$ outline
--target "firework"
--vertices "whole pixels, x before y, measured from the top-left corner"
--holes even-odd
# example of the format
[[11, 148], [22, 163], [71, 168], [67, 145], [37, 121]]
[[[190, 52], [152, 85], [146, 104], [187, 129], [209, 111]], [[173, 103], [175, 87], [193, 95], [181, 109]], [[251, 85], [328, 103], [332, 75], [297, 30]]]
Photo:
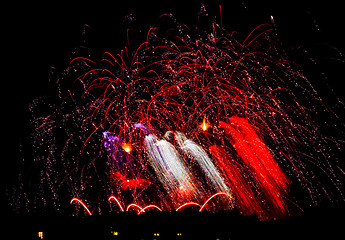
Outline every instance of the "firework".
[[208, 181], [211, 185], [213, 189], [214, 192], [230, 192], [230, 190], [226, 184], [223, 178], [220, 174], [218, 170], [213, 163], [213, 162], [209, 157], [207, 153], [198, 145], [194, 142], [189, 139], [186, 138], [182, 133], [178, 132], [177, 131], [176, 136], [177, 141], [181, 147], [181, 148], [186, 155], [190, 155], [200, 166], [205, 174]]
[[192, 183], [190, 174], [187, 170], [180, 158], [177, 151], [172, 144], [165, 140], [157, 140], [157, 137], [153, 135], [149, 135], [145, 137], [145, 145], [149, 156], [150, 162], [153, 167], [158, 178], [170, 196], [174, 199], [178, 199], [184, 201], [189, 201], [190, 195], [198, 195]]
[[[245, 215], [257, 214], [261, 220], [286, 217], [291, 213], [291, 205], [302, 207], [311, 204], [316, 204], [325, 196], [343, 201], [340, 179], [343, 171], [337, 167], [336, 157], [331, 151], [332, 145], [339, 146], [341, 141], [331, 136], [324, 137], [324, 124], [320, 124], [314, 119], [316, 111], [325, 111], [335, 121], [339, 122], [337, 115], [325, 106], [320, 96], [298, 66], [288, 60], [270, 24], [261, 24], [241, 41], [214, 22], [207, 26], [201, 26], [197, 35], [173, 19], [177, 31], [175, 35], [165, 34], [162, 29], [150, 27], [143, 42], [126, 46], [119, 54], [104, 52], [100, 60], [82, 56], [74, 56], [66, 70], [57, 77], [58, 97], [50, 101], [35, 101], [32, 106], [35, 128], [34, 146], [41, 169], [39, 193], [35, 198], [50, 202], [60, 212], [65, 202], [77, 203], [83, 207], [88, 214], [137, 209], [139, 214], [148, 209], [160, 211], [181, 211], [186, 208], [197, 208], [201, 211], [231, 210], [236, 207]], [[66, 82], [73, 82], [72, 87], [65, 87]], [[46, 106], [46, 112], [40, 113], [42, 107]], [[340, 132], [344, 124], [338, 124]], [[326, 177], [318, 178], [320, 172]], [[297, 194], [290, 189], [297, 189]]]
[[244, 215], [250, 215], [256, 213], [259, 217], [263, 211], [261, 207], [261, 204], [258, 198], [256, 198], [251, 185], [247, 182], [247, 178], [243, 175], [247, 173], [242, 169], [241, 165], [229, 158], [228, 154], [222, 149], [218, 145], [214, 145], [210, 147], [210, 151], [214, 157], [223, 174], [226, 178], [230, 185], [230, 186], [234, 193], [237, 200], [238, 206]]

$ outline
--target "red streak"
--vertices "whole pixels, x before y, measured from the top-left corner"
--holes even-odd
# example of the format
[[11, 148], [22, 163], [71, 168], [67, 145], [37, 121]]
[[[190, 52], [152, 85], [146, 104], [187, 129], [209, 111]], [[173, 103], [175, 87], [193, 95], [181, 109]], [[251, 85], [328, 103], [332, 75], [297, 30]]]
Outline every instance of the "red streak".
[[246, 119], [235, 116], [230, 118], [230, 124], [220, 121], [219, 126], [224, 128], [226, 134], [230, 136], [232, 141], [232, 145], [245, 164], [249, 167], [254, 177], [258, 183], [267, 200], [271, 202], [270, 208], [278, 213], [285, 213], [286, 209], [286, 205], [283, 199], [290, 181], [285, 175], [276, 162], [267, 147]]
[[215, 197], [221, 195], [227, 196], [230, 200], [231, 201], [233, 200], [233, 196], [228, 193], [224, 192], [219, 192], [212, 195], [212, 196], [207, 199], [201, 207], [199, 211], [200, 212], [202, 212], [205, 207], [210, 200], [211, 200]]
[[94, 64], [97, 64], [95, 62], [87, 58], [81, 57], [77, 57], [73, 59], [72, 59], [69, 64], [70, 67], [72, 63], [77, 60], [83, 60], [91, 62]]
[[269, 175], [273, 178], [274, 182], [282, 188], [285, 189], [289, 186], [290, 181], [285, 175], [275, 160], [267, 147], [250, 124], [246, 119], [234, 116], [229, 119], [232, 124], [238, 125], [240, 131], [244, 137], [244, 138], [254, 151], [260, 161], [265, 169], [267, 169]]
[[189, 206], [194, 205], [199, 207], [200, 209], [201, 207], [201, 205], [197, 203], [193, 202], [189, 202], [185, 203], [181, 205], [177, 208], [176, 207], [176, 211], [182, 210], [181, 209], [186, 207]]
[[219, 5], [220, 19], [221, 27], [223, 30], [223, 26], [222, 15], [221, 5]]
[[127, 206], [126, 211], [127, 211], [132, 207], [139, 208], [140, 212], [139, 210], [139, 213], [144, 209], [138, 205], [134, 203], [133, 203], [131, 204], [130, 204]]
[[[250, 33], [243, 42], [244, 45], [246, 42], [255, 31], [264, 26], [268, 26], [271, 27], [271, 24], [266, 23], [262, 23], [264, 24], [261, 24], [252, 30]], [[253, 40], [248, 44], [245, 46], [248, 46]], [[258, 37], [257, 35], [254, 39], [254, 40]], [[261, 34], [263, 33], [259, 34], [259, 37]], [[270, 28], [269, 30], [271, 30]], [[264, 32], [266, 32], [265, 30]]]
[[84, 209], [88, 212], [89, 215], [93, 215], [92, 214], [91, 212], [88, 208], [80, 199], [76, 198], [72, 198], [70, 202], [70, 204], [71, 204], [76, 201], [77, 202], [81, 205], [82, 205]]
[[127, 212], [131, 207], [139, 208], [137, 209], [139, 209], [138, 214], [140, 214], [144, 212], [145, 212], [145, 210], [152, 208], [154, 208], [160, 211], [161, 213], [162, 211], [162, 209], [155, 205], [148, 205], [143, 208], [137, 204], [133, 203], [131, 204], [129, 204], [126, 209]]
[[259, 214], [261, 210], [260, 203], [253, 193], [250, 185], [244, 175], [244, 171], [234, 160], [230, 159], [226, 152], [223, 149], [216, 145], [212, 145], [209, 149], [217, 165], [225, 178], [228, 182], [232, 190], [236, 197], [239, 208], [244, 215], [250, 215], [255, 213]]
[[146, 206], [143, 208], [142, 209], [139, 213], [139, 214], [145, 212], [146, 209], [154, 208], [160, 211], [161, 213], [162, 211], [162, 209], [155, 205], [150, 205]]
[[124, 210], [118, 199], [114, 196], [113, 195], [109, 197], [108, 200], [109, 201], [114, 200], [117, 204], [122, 212], [124, 212]]

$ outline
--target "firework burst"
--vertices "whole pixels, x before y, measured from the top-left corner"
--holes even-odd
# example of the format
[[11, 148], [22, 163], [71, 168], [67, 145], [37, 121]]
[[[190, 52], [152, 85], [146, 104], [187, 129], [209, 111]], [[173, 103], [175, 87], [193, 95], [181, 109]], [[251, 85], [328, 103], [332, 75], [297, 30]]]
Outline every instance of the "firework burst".
[[[177, 22], [172, 15], [166, 14], [160, 18], [168, 18], [174, 24], [175, 34], [167, 34], [162, 28], [150, 27], [144, 40], [139, 44], [131, 43], [118, 53], [104, 52], [101, 58], [96, 59], [79, 52], [75, 54], [66, 70], [57, 77], [58, 97], [42, 101], [36, 100], [32, 105], [35, 129], [34, 138], [36, 161], [41, 168], [40, 175], [41, 183], [37, 199], [43, 199], [43, 205], [51, 204], [59, 211], [68, 201], [81, 203], [89, 214], [136, 209], [142, 212], [149, 208], [168, 211], [198, 206], [200, 210], [216, 211], [237, 208], [245, 215], [257, 214], [261, 220], [288, 216], [295, 208], [317, 203], [325, 196], [335, 201], [342, 201], [341, 182], [342, 171], [338, 167], [332, 148], [341, 148], [339, 139], [323, 134], [328, 126], [323, 126], [314, 119], [318, 111], [324, 111], [335, 121], [339, 121], [337, 115], [328, 108], [301, 69], [288, 59], [276, 37], [273, 27], [267, 23], [259, 25], [246, 37], [242, 39], [227, 31], [215, 21], [194, 31]], [[343, 124], [339, 124], [339, 131], [343, 131]], [[127, 35], [133, 30], [127, 29]]]

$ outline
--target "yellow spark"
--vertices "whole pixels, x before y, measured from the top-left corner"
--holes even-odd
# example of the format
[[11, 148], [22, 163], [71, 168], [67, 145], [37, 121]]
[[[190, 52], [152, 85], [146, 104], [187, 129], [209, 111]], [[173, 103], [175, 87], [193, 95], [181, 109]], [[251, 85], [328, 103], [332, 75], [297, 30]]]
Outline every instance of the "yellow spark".
[[203, 122], [200, 127], [201, 127], [203, 131], [207, 131], [207, 130], [209, 126], [206, 121], [206, 119], [204, 116]]
[[128, 143], [124, 143], [122, 146], [124, 151], [128, 153], [130, 153], [132, 149], [131, 145]]

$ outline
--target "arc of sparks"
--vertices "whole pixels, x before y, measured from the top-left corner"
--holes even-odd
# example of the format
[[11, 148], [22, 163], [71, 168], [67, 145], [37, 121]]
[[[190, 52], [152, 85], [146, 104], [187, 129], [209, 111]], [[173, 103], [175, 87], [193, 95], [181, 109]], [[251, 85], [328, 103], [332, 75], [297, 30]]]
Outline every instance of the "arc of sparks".
[[157, 206], [152, 204], [150, 205], [148, 205], [144, 207], [139, 206], [138, 204], [132, 203], [128, 205], [126, 209], [127, 212], [131, 207], [139, 208], [138, 215], [144, 212], [145, 212], [145, 210], [152, 208], [154, 208], [161, 212], [162, 212], [162, 209]]
[[[145, 210], [152, 208], [156, 209], [161, 212], [163, 211], [161, 208], [156, 205], [151, 204], [144, 207], [139, 206], [138, 204], [132, 203], [127, 206], [125, 211], [120, 202], [115, 196], [111, 195], [108, 199], [108, 201], [114, 200], [118, 205], [120, 209], [122, 212], [127, 211], [131, 208], [135, 208], [139, 209], [138, 214], [138, 215], [145, 212]], [[201, 205], [195, 202], [187, 202], [181, 205], [177, 208], [175, 210], [176, 212], [181, 210], [181, 209], [192, 205], [200, 207], [199, 212], [202, 212], [208, 203], [210, 201], [217, 196], [223, 195], [228, 197], [231, 202], [233, 200], [233, 196], [230, 194], [226, 192], [217, 192], [210, 197]], [[72, 198], [70, 202], [70, 204], [74, 203], [75, 202], [79, 203], [86, 211], [89, 215], [93, 215], [89, 209], [83, 202], [83, 201], [77, 198]]]
[[161, 212], [162, 212], [162, 209], [155, 205], [148, 205], [143, 208], [141, 209], [143, 210], [139, 210], [141, 211], [137, 214], [140, 214], [144, 212], [145, 212], [145, 210], [152, 208], [154, 208]]
[[117, 204], [122, 212], [124, 212], [124, 208], [122, 206], [120, 202], [115, 196], [111, 195], [108, 199], [109, 203], [111, 200], [114, 200]]
[[91, 212], [88, 208], [80, 199], [76, 198], [72, 198], [70, 202], [71, 205], [73, 202], [78, 202], [82, 207], [83, 205], [83, 208], [87, 211], [89, 215], [93, 215], [92, 214]]
[[211, 201], [214, 197], [222, 195], [227, 196], [232, 203], [233, 199], [233, 196], [230, 194], [226, 192], [219, 192], [212, 195], [212, 196], [207, 199], [201, 207], [199, 211], [200, 212], [202, 212], [205, 207], [209, 201]]
[[138, 205], [134, 203], [132, 203], [128, 205], [126, 209], [127, 212], [131, 207], [134, 207], [139, 209], [139, 213], [140, 212], [144, 209]]
[[176, 212], [177, 212], [183, 208], [187, 207], [188, 206], [193, 206], [191, 205], [198, 206], [200, 209], [201, 207], [201, 205], [195, 202], [188, 202], [186, 203], [185, 203], [181, 205], [177, 208], [176, 207]]

